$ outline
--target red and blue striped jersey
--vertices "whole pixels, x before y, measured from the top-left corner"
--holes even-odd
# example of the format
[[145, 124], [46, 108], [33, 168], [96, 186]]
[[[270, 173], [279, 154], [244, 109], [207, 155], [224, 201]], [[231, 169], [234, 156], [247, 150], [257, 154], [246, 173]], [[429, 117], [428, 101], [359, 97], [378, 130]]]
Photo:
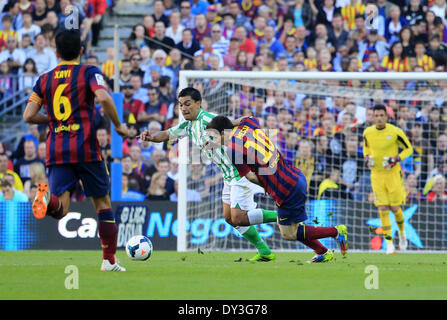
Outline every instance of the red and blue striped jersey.
[[63, 61], [55, 68], [39, 77], [34, 87], [29, 101], [33, 101], [45, 107], [49, 120], [49, 131], [47, 137], [47, 153], [46, 162], [47, 166], [52, 165], [80, 163], [102, 161], [99, 145], [96, 136], [95, 117], [97, 112], [94, 102], [95, 96], [94, 92], [99, 89], [106, 89], [103, 76], [99, 69], [93, 66]]
[[271, 141], [265, 131], [261, 128], [257, 119], [253, 117], [248, 117], [243, 119], [238, 127], [234, 128], [227, 146], [227, 153], [228, 153], [239, 172], [240, 176], [244, 176], [250, 171], [254, 172], [262, 184], [264, 188], [274, 199], [279, 207], [284, 202], [294, 189], [298, 182], [298, 179], [302, 179], [299, 175], [299, 170], [287, 163], [278, 149]]

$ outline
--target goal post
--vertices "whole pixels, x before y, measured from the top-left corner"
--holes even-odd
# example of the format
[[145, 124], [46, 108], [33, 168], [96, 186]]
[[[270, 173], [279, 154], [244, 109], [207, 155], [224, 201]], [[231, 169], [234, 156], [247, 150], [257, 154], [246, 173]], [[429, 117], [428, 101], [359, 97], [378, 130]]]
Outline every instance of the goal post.
[[[396, 115], [407, 106], [419, 112], [418, 117], [429, 117], [425, 112], [434, 105], [442, 112], [444, 102], [447, 101], [447, 73], [439, 72], [341, 72], [287, 72], [239, 71], [179, 71], [179, 90], [194, 85], [202, 94], [204, 107], [207, 111], [232, 117], [241, 116], [246, 109], [254, 110], [257, 96], [265, 109], [271, 107], [271, 113], [279, 117], [284, 109], [293, 114], [293, 122], [297, 124], [297, 116], [305, 107], [303, 101], [309, 97], [312, 104], [323, 104], [327, 109], [334, 108], [336, 99], [343, 99], [364, 111], [374, 103], [381, 102], [390, 106], [390, 110]], [[221, 203], [222, 182], [215, 167], [205, 159], [202, 165], [191, 165], [191, 157], [200, 151], [186, 138], [179, 141], [179, 164], [177, 240], [177, 251], [197, 250], [198, 247], [210, 250], [253, 250], [235, 230], [224, 221]], [[349, 185], [347, 199], [337, 195], [323, 199], [317, 199], [320, 183], [312, 186], [315, 197], [309, 199], [307, 206], [309, 224], [326, 225], [337, 223], [346, 223], [350, 229], [353, 248], [362, 251], [383, 249], [384, 242], [381, 236], [377, 210], [371, 200], [369, 173], [362, 173], [352, 181], [348, 181], [353, 175], [351, 165], [339, 149], [337, 156], [333, 153], [330, 160], [337, 163], [343, 183]], [[405, 205], [406, 233], [411, 234], [410, 250], [441, 251], [447, 250], [446, 202], [428, 201], [434, 178], [445, 175], [441, 168], [431, 162], [422, 166], [423, 173], [418, 175], [418, 188], [422, 198], [409, 202]], [[274, 250], [297, 250], [305, 248], [295, 242], [282, 240], [274, 223], [258, 226], [259, 233]], [[429, 122], [422, 120], [425, 129], [432, 130], [424, 133], [424, 137], [429, 136], [434, 145], [428, 145], [420, 157], [427, 157], [433, 162], [432, 155], [439, 156], [436, 145], [439, 136], [447, 135], [447, 131], [434, 131]], [[298, 140], [309, 140], [314, 153], [316, 148], [315, 135], [309, 133], [301, 127], [301, 134], [296, 127], [281, 126], [277, 125], [279, 143], [286, 144], [285, 137], [290, 129], [298, 132]], [[275, 210], [275, 206], [272, 198], [256, 195], [258, 207]], [[300, 162], [302, 151], [298, 147], [291, 155], [293, 165], [310, 165]], [[201, 195], [201, 201], [187, 201], [191, 192]], [[416, 171], [420, 170], [414, 156], [413, 163], [404, 163]], [[329, 148], [344, 148], [339, 141], [333, 145], [331, 139]], [[365, 113], [358, 120], [353, 114], [359, 128], [364, 122]], [[394, 237], [397, 225], [390, 213]], [[340, 119], [334, 114], [335, 121], [334, 126], [340, 126]], [[283, 109], [277, 103], [282, 97], [285, 101]], [[327, 179], [331, 172], [329, 168], [324, 174]], [[356, 132], [358, 146], [361, 133]], [[407, 176], [416, 172], [404, 170]], [[270, 124], [263, 120], [262, 124], [267, 128]], [[401, 125], [396, 116], [395, 125]], [[361, 161], [359, 152], [355, 161]], [[315, 166], [311, 175], [315, 175]], [[407, 121], [410, 126], [414, 121]]]

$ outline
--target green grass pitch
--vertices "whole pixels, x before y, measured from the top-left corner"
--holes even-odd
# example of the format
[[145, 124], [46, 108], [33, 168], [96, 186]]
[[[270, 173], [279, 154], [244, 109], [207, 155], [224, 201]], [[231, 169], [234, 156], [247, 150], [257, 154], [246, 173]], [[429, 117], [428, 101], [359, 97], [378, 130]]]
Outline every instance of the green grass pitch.
[[[247, 252], [193, 252], [181, 253], [155, 250], [151, 258], [144, 262], [129, 260], [122, 250], [116, 254], [127, 269], [126, 273], [104, 273], [99, 271], [101, 260], [101, 251], [38, 251], [0, 252], [0, 299], [123, 299], [228, 300], [248, 299], [254, 300], [349, 299], [447, 299], [447, 254], [397, 254], [390, 256], [377, 253], [349, 253], [345, 259], [337, 252], [335, 261], [323, 264], [307, 264], [306, 260], [312, 257], [312, 252], [294, 252], [277, 253], [277, 260], [269, 263], [250, 263], [245, 260], [254, 254]], [[379, 289], [365, 289], [365, 279], [372, 274], [364, 271], [368, 265], [377, 266]], [[75, 265], [78, 271], [78, 289], [67, 289], [65, 285], [67, 277], [74, 276], [73, 272], [65, 273], [66, 266]]]

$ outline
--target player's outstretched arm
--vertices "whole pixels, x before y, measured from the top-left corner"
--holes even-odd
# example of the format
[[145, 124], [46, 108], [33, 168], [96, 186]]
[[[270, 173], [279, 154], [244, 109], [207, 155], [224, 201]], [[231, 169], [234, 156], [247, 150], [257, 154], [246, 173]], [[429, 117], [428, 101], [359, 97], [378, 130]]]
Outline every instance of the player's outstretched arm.
[[245, 118], [247, 117], [244, 116], [242, 117], [241, 117], [231, 121], [234, 127], [235, 126], [239, 126], [241, 121]]
[[39, 113], [41, 107], [42, 106], [37, 103], [33, 101], [29, 101], [24, 112], [23, 117], [23, 118], [26, 123], [33, 124], [48, 124], [49, 120], [48, 116]]
[[139, 138], [143, 141], [147, 141], [159, 143], [157, 142], [164, 142], [169, 140], [170, 136], [169, 132], [168, 130], [160, 131], [152, 135], [149, 133], [150, 132], [146, 130], [142, 132], [137, 138]]
[[95, 95], [97, 98], [104, 111], [109, 117], [115, 126], [115, 130], [120, 136], [124, 138], [128, 136], [128, 130], [126, 126], [120, 122], [114, 103], [113, 99], [105, 89], [99, 89], [95, 91]]

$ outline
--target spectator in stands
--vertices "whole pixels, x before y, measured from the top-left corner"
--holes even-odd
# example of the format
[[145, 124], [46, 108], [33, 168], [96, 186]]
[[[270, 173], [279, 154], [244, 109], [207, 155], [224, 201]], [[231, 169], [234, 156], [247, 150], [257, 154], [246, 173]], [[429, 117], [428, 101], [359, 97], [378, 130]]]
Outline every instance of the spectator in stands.
[[333, 167], [330, 174], [328, 178], [322, 181], [322, 182], [319, 186], [318, 195], [317, 199], [350, 199], [349, 193], [347, 193], [345, 187], [341, 182], [340, 169], [336, 167]]
[[38, 34], [35, 39], [34, 49], [29, 52], [28, 57], [33, 59], [35, 61], [38, 74], [42, 74], [51, 70], [57, 66], [57, 58], [55, 54], [48, 46], [45, 38], [42, 34]]
[[10, 36], [14, 36], [15, 38], [19, 37], [17, 36], [17, 32], [13, 29], [12, 23], [12, 19], [11, 15], [7, 14], [4, 14], [1, 20], [2, 24], [2, 30], [0, 30], [0, 37], [3, 41], [7, 42], [7, 38]]
[[136, 120], [138, 116], [138, 114], [144, 110], [144, 103], [140, 100], [134, 98], [135, 90], [131, 83], [126, 83], [128, 84], [125, 84], [120, 87], [122, 92], [124, 96], [123, 104], [123, 108], [129, 112], [133, 115], [133, 119]]
[[[186, 197], [188, 202], [201, 202], [202, 200], [202, 198], [199, 192], [195, 190], [191, 189], [188, 188], [186, 192]], [[179, 183], [177, 179], [174, 184], [174, 186], [175, 192], [171, 194], [169, 200], [172, 202], [177, 202], [178, 200], [178, 185]]]
[[[142, 77], [138, 75], [132, 75], [130, 79], [130, 84], [133, 88], [134, 92], [133, 97], [133, 99], [138, 100], [140, 100], [144, 104], [148, 102], [149, 100], [148, 92], [147, 88], [143, 88], [142, 85]], [[138, 116], [134, 114], [135, 118], [136, 117]]]
[[405, 17], [401, 16], [401, 11], [399, 7], [400, 6], [393, 5], [390, 9], [390, 14], [388, 18], [386, 19], [385, 24], [385, 37], [388, 43], [393, 44], [395, 41], [399, 41], [399, 33], [403, 27], [407, 26], [408, 22], [406, 21]]
[[161, 172], [157, 172], [152, 175], [152, 178], [147, 192], [146, 199], [147, 200], [149, 201], [154, 200], [169, 200], [169, 196], [165, 188], [165, 183], [166, 185], [167, 178], [166, 174], [160, 173]]
[[365, 40], [359, 43], [359, 59], [363, 62], [369, 62], [369, 57], [372, 52], [377, 52], [380, 62], [385, 56], [388, 52], [388, 46], [385, 42], [380, 40], [378, 36], [377, 30], [371, 29], [368, 34]]
[[28, 198], [25, 193], [22, 192], [14, 189], [13, 188], [11, 183], [5, 179], [3, 179], [1, 183], [1, 186], [0, 201], [4, 201], [25, 202], [29, 202]]
[[146, 85], [152, 84], [153, 80], [151, 76], [151, 72], [153, 69], [153, 67], [158, 67], [157, 70], [159, 67], [160, 76], [169, 76], [171, 79], [175, 77], [171, 69], [170, 71], [166, 66], [166, 63], [167, 55], [164, 50], [159, 49], [155, 51], [154, 50], [153, 57], [154, 64], [149, 67], [146, 71], [143, 78], [143, 84]]
[[170, 25], [166, 30], [166, 36], [172, 39], [176, 45], [182, 41], [182, 35], [183, 31], [185, 28], [181, 23], [181, 15], [179, 11], [174, 11], [169, 17]]
[[166, 36], [166, 30], [165, 25], [163, 22], [159, 21], [155, 23], [154, 31], [154, 35], [152, 38], [152, 42], [150, 39], [149, 43], [149, 47], [153, 50], [161, 49], [167, 54], [174, 46], [175, 48], [175, 44], [174, 40], [169, 37]]
[[142, 24], [138, 24], [134, 26], [132, 31], [128, 39], [135, 47], [140, 48], [144, 46], [148, 45], [148, 40], [146, 40], [145, 29], [144, 25]]
[[31, 140], [26, 140], [24, 144], [24, 154], [23, 158], [18, 158], [14, 165], [14, 171], [18, 173], [23, 183], [25, 181], [31, 178], [30, 171], [30, 165], [35, 162], [43, 163], [41, 164], [46, 165], [43, 161], [37, 157], [36, 148], [35, 142]]
[[256, 46], [254, 42], [248, 37], [247, 36], [247, 32], [246, 28], [242, 26], [238, 26], [235, 30], [235, 37], [238, 38], [239, 42], [239, 49], [242, 50], [246, 51], [247, 55], [247, 64], [250, 68], [252, 66], [256, 52]]
[[13, 188], [22, 191], [24, 190], [23, 183], [19, 176], [15, 171], [8, 169], [9, 157], [4, 153], [0, 153], [0, 180], [4, 178], [6, 174], [7, 175], [11, 175], [13, 178], [12, 184]]
[[141, 79], [144, 75], [144, 72], [141, 70], [140, 65], [142, 61], [142, 58], [140, 54], [138, 53], [134, 53], [136, 54], [132, 54], [130, 58], [131, 69], [130, 74], [131, 72], [131, 76], [136, 75], [141, 77]]
[[132, 166], [133, 172], [137, 174], [141, 177], [144, 178], [144, 172], [148, 169], [148, 165], [144, 162], [144, 159], [142, 155], [142, 151], [140, 145], [138, 144], [132, 144], [129, 149], [129, 153], [131, 157], [132, 162]]
[[47, 12], [47, 8], [46, 1], [44, 0], [36, 0], [34, 4], [35, 4], [35, 9], [32, 13], [32, 17], [33, 23], [40, 27], [42, 27], [47, 21], [46, 16]]
[[311, 29], [312, 23], [313, 14], [312, 9], [308, 2], [303, 0], [297, 0], [293, 1], [289, 1], [289, 3], [293, 3], [289, 6], [288, 12], [288, 15], [294, 17], [294, 24], [295, 28], [302, 26], [303, 26], [307, 29]]
[[212, 41], [212, 48], [218, 52], [222, 57], [228, 52], [229, 47], [229, 43], [230, 41], [226, 39], [222, 36], [222, 29], [220, 25], [216, 23], [212, 27], [211, 31]]
[[389, 55], [385, 56], [382, 61], [382, 66], [385, 68], [393, 70], [397, 72], [404, 72], [409, 71], [409, 65], [408, 58], [403, 55], [403, 47], [401, 42], [399, 41], [395, 41], [391, 46], [390, 50]]
[[[168, 196], [169, 196], [175, 191], [174, 188], [174, 180], [168, 177], [167, 175], [170, 169], [169, 159], [167, 158], [160, 158], [156, 164], [156, 170], [157, 171], [152, 174], [152, 179], [150, 180], [154, 180], [153, 179], [154, 174], [159, 173], [160, 173], [166, 176], [164, 187]], [[146, 171], [149, 172], [149, 171], [150, 170]]]
[[145, 188], [146, 184], [144, 178], [139, 174], [134, 171], [132, 167], [132, 160], [130, 155], [126, 153], [121, 159], [122, 168], [122, 172], [128, 176], [129, 180], [131, 179], [135, 179], [138, 183], [139, 188], [138, 191], [142, 193], [144, 193]]
[[24, 90], [29, 94], [30, 94], [38, 78], [38, 73], [35, 61], [33, 59], [29, 58], [25, 60], [24, 67], [24, 71], [19, 80], [19, 90]]
[[93, 7], [93, 8], [95, 15], [94, 15], [91, 27], [92, 33], [92, 46], [97, 46], [99, 38], [99, 34], [102, 28], [103, 18], [104, 15], [106, 11], [108, 5], [106, 0], [88, 0], [88, 1]]
[[313, 144], [310, 140], [302, 139], [299, 144], [298, 155], [295, 162], [295, 167], [300, 168], [300, 169], [306, 177], [308, 185], [308, 191], [310, 185], [313, 172], [315, 168], [315, 159], [313, 155]]
[[178, 85], [179, 77], [179, 71], [180, 73], [182, 59], [180, 50], [176, 49], [178, 48], [174, 48], [170, 51], [169, 56], [171, 62], [170, 65], [165, 68], [172, 74], [172, 76], [164, 75], [170, 79], [171, 88], [173, 89], [177, 89]]
[[57, 14], [61, 12], [61, 9], [59, 5], [59, 1], [53, 0], [46, 0], [47, 6], [47, 10], [48, 12], [51, 11], [55, 12]]
[[445, 13], [447, 8], [447, 5], [445, 0], [435, 0], [434, 2], [433, 0], [433, 4], [430, 8], [430, 11], [434, 13], [437, 16], [443, 19], [443, 23], [446, 23], [445, 17]]
[[188, 182], [188, 186], [193, 190], [194, 190], [199, 193], [202, 199], [203, 199], [209, 196], [209, 189], [206, 184], [204, 180], [205, 180], [205, 176], [206, 170], [205, 166], [201, 163], [194, 163], [190, 165], [190, 172]]
[[249, 17], [244, 15], [241, 10], [240, 4], [236, 1], [231, 1], [230, 5], [229, 6], [229, 13], [234, 17], [235, 21], [234, 25], [237, 27], [238, 26], [244, 26], [248, 32], [252, 30], [252, 25]]
[[428, 203], [429, 202], [446, 201], [447, 201], [446, 179], [446, 177], [441, 174], [437, 175], [433, 178], [433, 185], [431, 190], [428, 194], [426, 199]]
[[186, 28], [190, 29], [194, 29], [195, 27], [195, 18], [193, 14], [191, 14], [191, 5], [190, 1], [181, 1], [180, 5], [181, 21], [181, 25], [182, 25]]
[[41, 28], [37, 25], [33, 23], [32, 13], [28, 12], [24, 12], [22, 15], [23, 23], [23, 27], [17, 31], [18, 39], [20, 45], [22, 41], [22, 38], [25, 34], [30, 35], [31, 39], [31, 43], [34, 43], [35, 37], [41, 32]]
[[6, 41], [7, 43], [7, 49], [2, 51], [0, 54], [0, 63], [7, 61], [10, 71], [10, 72], [14, 74], [18, 74], [22, 69], [24, 63], [26, 59], [25, 55], [22, 50], [18, 48], [18, 44], [16, 36], [12, 35], [8, 36]]
[[147, 126], [148, 123], [153, 120], [157, 121], [164, 126], [168, 109], [167, 105], [159, 99], [159, 89], [152, 86], [148, 88], [149, 102], [145, 106], [144, 111], [139, 112], [137, 119], [140, 128]]
[[332, 20], [335, 14], [341, 14], [341, 12], [340, 8], [335, 7], [335, 0], [324, 0], [322, 5], [318, 10], [318, 12], [316, 16], [316, 22], [317, 24], [321, 23], [326, 25], [328, 27], [332, 26], [331, 25]]
[[120, 72], [119, 83], [120, 87], [125, 85], [129, 85], [130, 83], [131, 73], [132, 69], [131, 62], [129, 59], [123, 59], [121, 62], [122, 64]]
[[197, 14], [195, 17], [195, 27], [193, 30], [194, 34], [194, 38], [200, 43], [202, 44], [203, 37], [206, 36], [211, 36], [211, 26], [206, 19], [206, 16], [203, 14]]
[[159, 22], [163, 22], [163, 23], [166, 29], [169, 25], [169, 20], [168, 16], [165, 15], [165, 8], [162, 0], [156, 0], [155, 2], [154, 0], [153, 7], [154, 12], [152, 15], [153, 18], [155, 23]]
[[11, 70], [7, 61], [4, 61], [0, 63], [0, 98], [3, 99], [8, 99], [11, 97], [14, 90], [15, 84], [15, 79], [11, 75]]
[[48, 178], [45, 171], [45, 165], [39, 162], [33, 162], [29, 167], [30, 179], [24, 182], [24, 192], [27, 196], [29, 199], [31, 196], [31, 192], [32, 186], [36, 186], [40, 183], [48, 183]]
[[108, 167], [110, 167], [110, 164], [113, 160], [111, 156], [111, 145], [109, 141], [109, 135], [107, 129], [103, 128], [98, 128], [96, 133], [98, 142], [102, 157], [106, 160]]
[[193, 54], [199, 50], [200, 50], [200, 44], [195, 38], [194, 40], [193, 32], [190, 28], [185, 28], [182, 33], [182, 40], [176, 46], [176, 48], [180, 50], [182, 54], [182, 58], [193, 59], [191, 58], [195, 55]]
[[298, 133], [294, 130], [290, 129], [285, 134], [285, 136], [284, 145], [282, 149], [282, 154], [287, 162], [291, 165], [294, 165], [295, 161], [295, 155], [297, 154], [298, 148], [299, 137]]

